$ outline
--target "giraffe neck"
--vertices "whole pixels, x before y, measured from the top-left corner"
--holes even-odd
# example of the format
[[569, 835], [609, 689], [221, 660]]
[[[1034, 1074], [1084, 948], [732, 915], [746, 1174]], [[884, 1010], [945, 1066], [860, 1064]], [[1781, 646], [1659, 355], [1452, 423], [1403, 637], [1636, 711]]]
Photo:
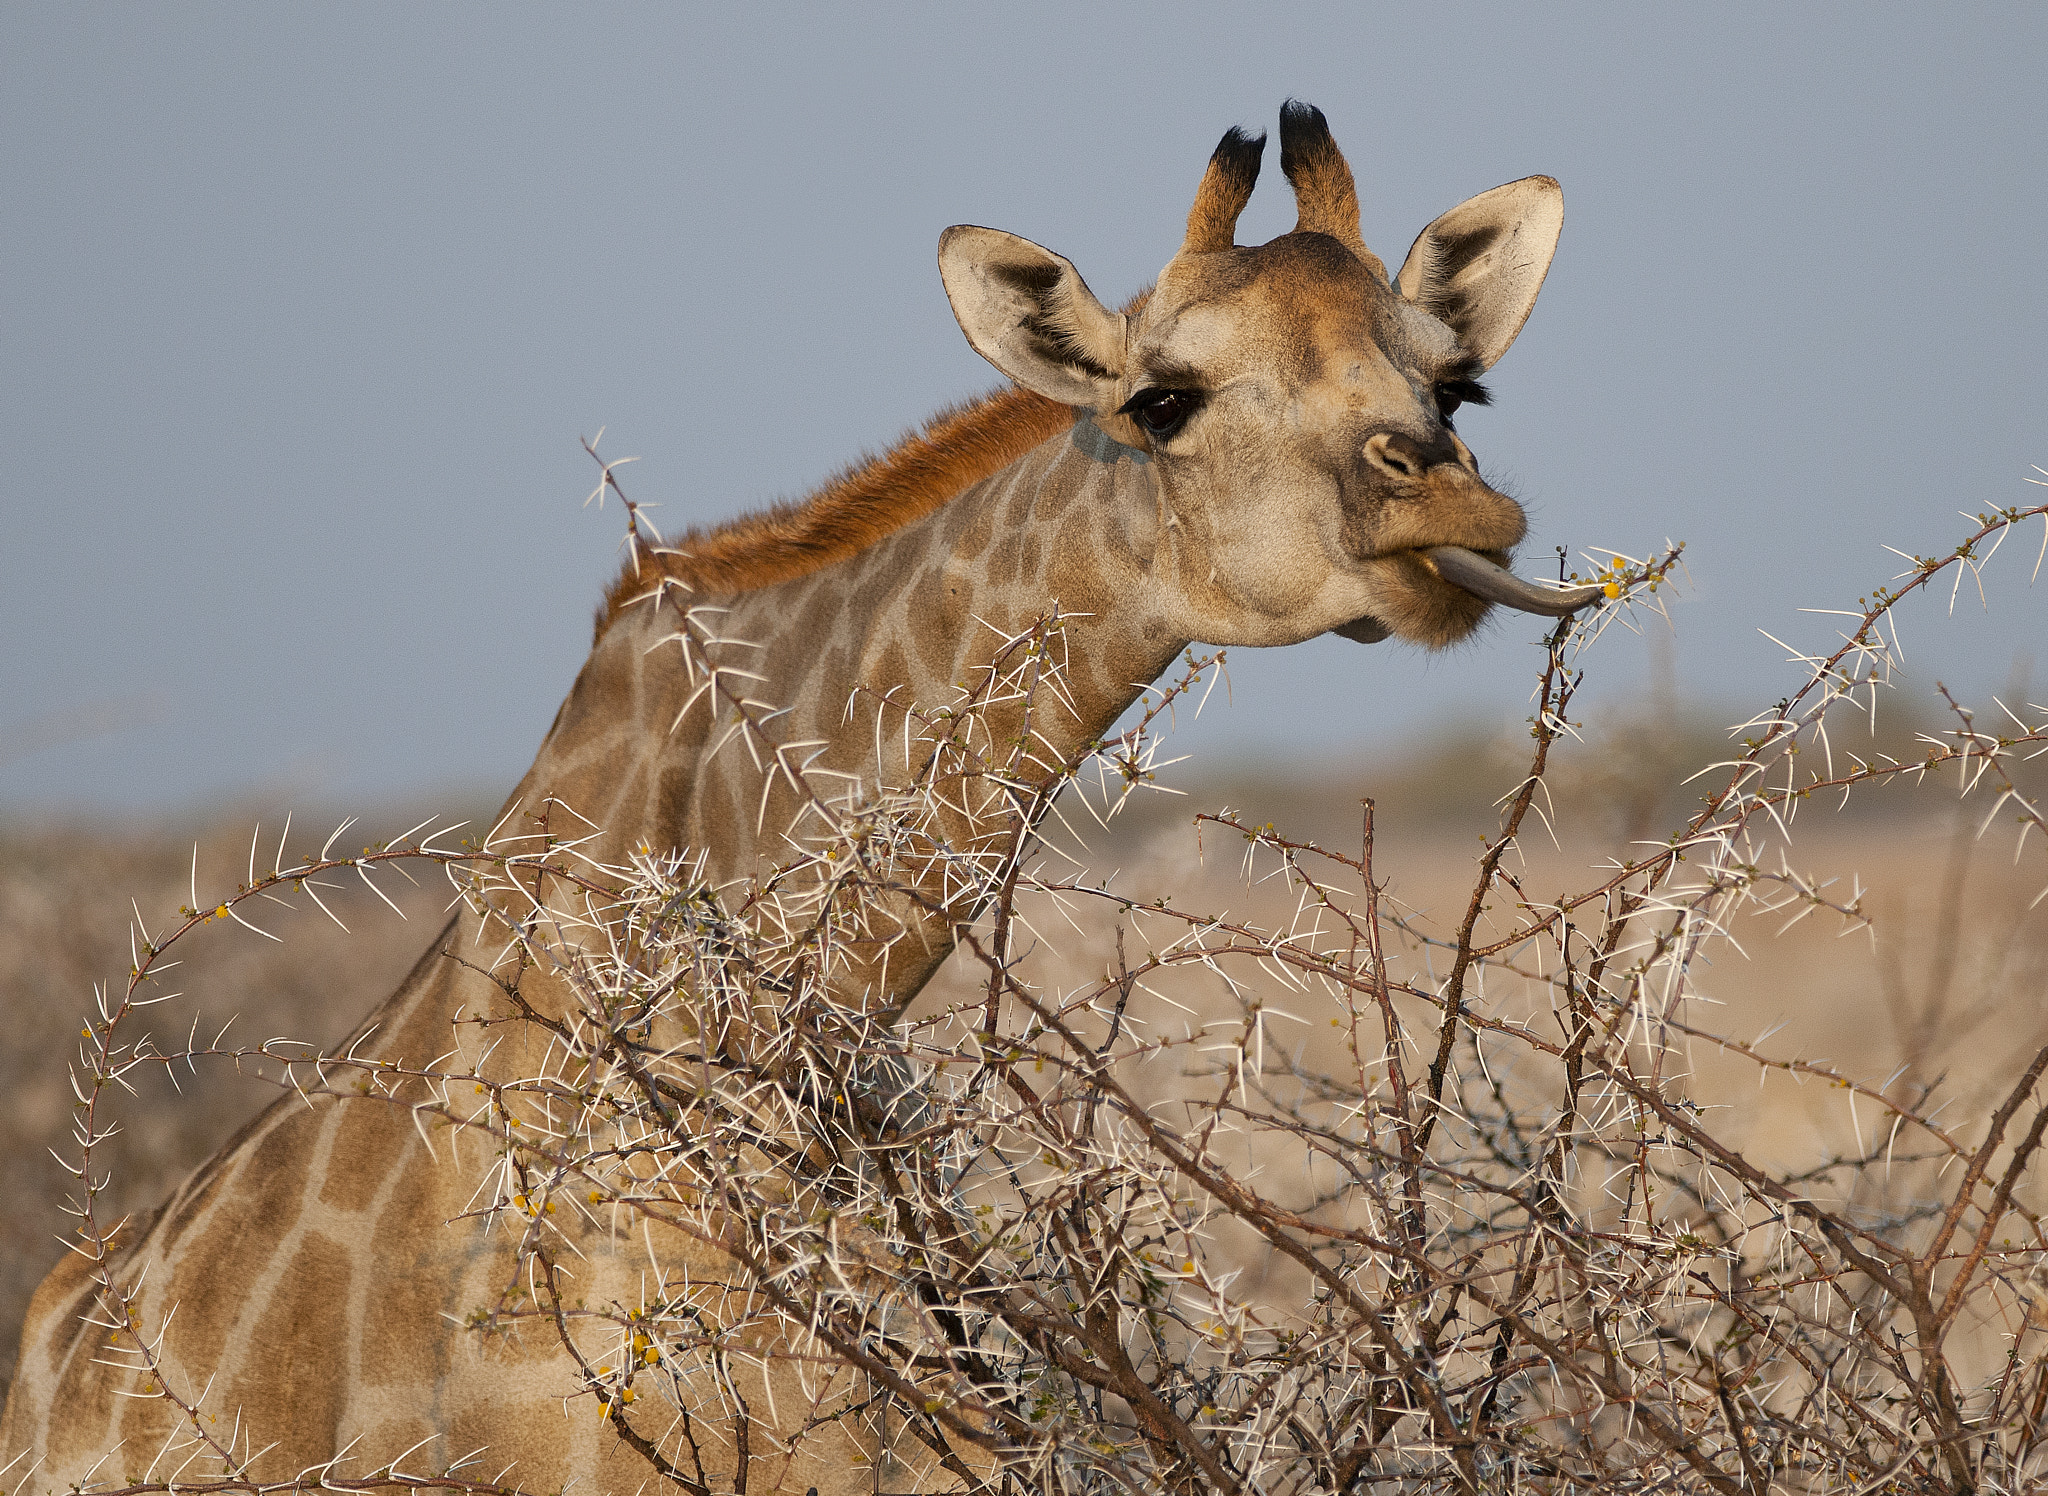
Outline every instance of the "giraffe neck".
[[[1064, 689], [1031, 722], [1049, 757], [1066, 756], [1096, 740], [1185, 646], [1159, 575], [1160, 498], [1151, 461], [1084, 419], [957, 497], [847, 559], [807, 575], [723, 599], [657, 591], [625, 610], [599, 641], [505, 813], [507, 830], [589, 835], [587, 854], [614, 865], [636, 848], [700, 852], [711, 884], [732, 885], [793, 859], [807, 840], [832, 833], [831, 821], [902, 778], [902, 709], [952, 704], [961, 685], [983, 675], [1002, 644], [1057, 607], [1064, 618]], [[916, 991], [951, 946], [944, 926], [972, 910], [909, 912], [921, 929], [922, 959], [892, 958], [881, 999], [890, 1005]]]

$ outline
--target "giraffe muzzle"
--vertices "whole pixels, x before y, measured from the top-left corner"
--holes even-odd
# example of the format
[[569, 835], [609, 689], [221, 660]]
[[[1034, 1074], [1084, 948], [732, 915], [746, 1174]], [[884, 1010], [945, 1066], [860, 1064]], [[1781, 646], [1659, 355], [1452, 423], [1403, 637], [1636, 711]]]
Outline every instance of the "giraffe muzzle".
[[1421, 552], [1425, 561], [1444, 581], [1491, 602], [1529, 613], [1553, 617], [1565, 617], [1604, 597], [1604, 587], [1593, 585], [1574, 587], [1551, 587], [1530, 582], [1470, 550], [1456, 546], [1436, 546]]

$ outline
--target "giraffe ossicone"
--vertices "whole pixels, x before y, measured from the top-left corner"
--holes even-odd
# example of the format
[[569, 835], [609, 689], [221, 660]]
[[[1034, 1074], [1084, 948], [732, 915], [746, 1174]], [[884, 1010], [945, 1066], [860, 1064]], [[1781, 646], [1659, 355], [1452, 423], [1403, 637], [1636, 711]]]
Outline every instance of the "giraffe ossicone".
[[[1257, 178], [1265, 137], [1229, 131], [1202, 176], [1182, 242], [1151, 290], [1116, 312], [1101, 304], [1069, 261], [1016, 235], [962, 225], [941, 236], [938, 269], [963, 333], [1015, 386], [954, 410], [801, 503], [638, 550], [600, 608], [596, 643], [499, 824], [507, 841], [553, 846], [569, 834], [591, 867], [689, 848], [703, 885], [740, 900], [781, 879], [892, 785], [886, 738], [965, 679], [989, 675], [1054, 610], [1064, 653], [1059, 704], [1018, 729], [1048, 764], [1084, 751], [1191, 643], [1281, 645], [1328, 633], [1442, 646], [1468, 635], [1493, 603], [1556, 615], [1588, 603], [1597, 590], [1547, 591], [1505, 570], [1526, 526], [1518, 505], [1486, 483], [1452, 421], [1528, 318], [1562, 227], [1558, 184], [1535, 176], [1478, 195], [1425, 227], [1393, 278], [1361, 240], [1354, 180], [1319, 111], [1291, 102], [1281, 114], [1281, 164], [1301, 208], [1298, 226], [1263, 246], [1237, 246], [1233, 229]], [[207, 1415], [237, 1428], [247, 1478], [286, 1482], [343, 1454], [372, 1469], [427, 1441], [435, 1468], [479, 1448], [524, 1491], [640, 1489], [651, 1468], [627, 1437], [642, 1414], [606, 1392], [602, 1420], [564, 1411], [565, 1396], [591, 1384], [553, 1328], [481, 1336], [464, 1328], [481, 1306], [507, 1303], [514, 1243], [472, 1220], [482, 1173], [460, 1147], [433, 1148], [406, 1104], [288, 1096], [260, 1116], [99, 1262], [73, 1257], [36, 1292], [0, 1431], [0, 1456], [32, 1490], [147, 1476], [208, 1452], [130, 1356], [108, 1355], [107, 1282], [125, 1284], [162, 1376], [205, 1396]], [[481, 1108], [504, 1077], [531, 1073], [574, 1012], [573, 986], [527, 964], [492, 966], [522, 914], [498, 901], [459, 912], [405, 982], [356, 1032], [352, 1052], [474, 1078]], [[970, 1476], [853, 1416], [845, 1377], [767, 1357], [691, 1425], [704, 1490], [868, 1491], [892, 1459], [904, 1489], [944, 1489]], [[833, 990], [883, 1017], [900, 1009], [940, 965], [983, 894], [932, 861], [841, 955]], [[589, 1302], [637, 1303], [649, 1271], [745, 1295], [737, 1261], [711, 1240], [615, 1234], [597, 1216], [563, 1222]], [[933, 835], [972, 844], [978, 808], [963, 799]]]

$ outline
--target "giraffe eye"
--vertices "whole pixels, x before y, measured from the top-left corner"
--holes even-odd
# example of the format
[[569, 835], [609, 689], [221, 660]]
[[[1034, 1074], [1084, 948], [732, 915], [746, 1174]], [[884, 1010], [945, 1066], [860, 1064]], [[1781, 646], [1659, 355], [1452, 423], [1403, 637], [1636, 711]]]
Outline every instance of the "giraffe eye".
[[1141, 392], [1124, 405], [1118, 413], [1130, 415], [1148, 435], [1157, 440], [1169, 438], [1182, 428], [1201, 403], [1200, 396], [1192, 390], [1153, 389]]

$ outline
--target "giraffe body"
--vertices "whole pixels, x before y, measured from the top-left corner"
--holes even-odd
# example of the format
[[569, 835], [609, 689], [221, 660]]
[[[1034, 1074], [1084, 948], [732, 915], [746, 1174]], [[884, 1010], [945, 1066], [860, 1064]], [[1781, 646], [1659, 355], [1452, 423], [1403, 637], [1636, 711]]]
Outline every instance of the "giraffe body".
[[[1059, 256], [990, 229], [949, 230], [940, 266], [968, 339], [1024, 387], [950, 418], [928, 471], [880, 466], [858, 503], [917, 488], [891, 523], [818, 504], [645, 556], [608, 602], [596, 645], [505, 814], [509, 822], [559, 806], [594, 828], [585, 855], [616, 865], [636, 846], [701, 848], [713, 884], [739, 884], [789, 857], [839, 807], [856, 807], [889, 779], [878, 745], [904, 702], [937, 703], [1054, 603], [1068, 619], [1070, 709], [1042, 724], [1057, 753], [1090, 743], [1193, 641], [1281, 645], [1328, 631], [1442, 644], [1471, 630], [1487, 600], [1443, 579], [1429, 554], [1444, 545], [1503, 559], [1524, 531], [1517, 506], [1484, 484], [1448, 416], [1526, 317], [1556, 236], [1555, 184], [1538, 178], [1475, 199], [1427, 230], [1395, 282], [1359, 241], [1349, 174], [1315, 111], [1289, 106], [1282, 159], [1303, 207], [1303, 227], [1257, 250], [1230, 244], [1258, 147], [1233, 131], [1212, 161], [1182, 249], [1143, 302], [1110, 314]], [[476, 1221], [479, 1148], [445, 1132], [431, 1146], [403, 1105], [306, 1103], [290, 1095], [265, 1112], [120, 1243], [114, 1276], [142, 1280], [143, 1321], [169, 1325], [165, 1366], [224, 1427], [244, 1420], [262, 1479], [288, 1479], [349, 1449], [355, 1474], [421, 1446], [406, 1468], [430, 1469], [487, 1446], [481, 1469], [527, 1491], [640, 1489], [652, 1472], [583, 1402], [550, 1323], [485, 1337], [461, 1327], [516, 1286], [511, 1236]], [[100, 1350], [89, 1264], [75, 1258], [56, 1269], [34, 1298], [0, 1434], [0, 1463], [26, 1449], [40, 1462], [30, 1489], [61, 1488], [113, 1452], [95, 1480], [167, 1478], [178, 1417]], [[933, 1491], [958, 1481], [871, 1420], [802, 1430], [803, 1414], [853, 1394], [847, 1370], [780, 1366], [746, 1399], [760, 1427], [706, 1414], [700, 1436], [706, 1490]], [[501, 1008], [485, 917], [465, 911], [358, 1033], [360, 1053], [507, 1078], [535, 1063], [546, 1036], [518, 1023], [483, 1031], [464, 1021]], [[563, 1223], [580, 1254], [575, 1293], [593, 1302], [636, 1303], [650, 1274], [686, 1271], [712, 1295], [738, 1271], [714, 1246], [597, 1221]], [[972, 908], [908, 908], [898, 937], [856, 974], [866, 1003], [890, 1011], [912, 996], [951, 949], [949, 926]], [[769, 777], [726, 728], [748, 694], [781, 709], [772, 728], [793, 769]], [[757, 682], [729, 700], [677, 664], [678, 630], [699, 628], [706, 657]], [[570, 1001], [537, 977], [525, 995], [544, 1014]]]

